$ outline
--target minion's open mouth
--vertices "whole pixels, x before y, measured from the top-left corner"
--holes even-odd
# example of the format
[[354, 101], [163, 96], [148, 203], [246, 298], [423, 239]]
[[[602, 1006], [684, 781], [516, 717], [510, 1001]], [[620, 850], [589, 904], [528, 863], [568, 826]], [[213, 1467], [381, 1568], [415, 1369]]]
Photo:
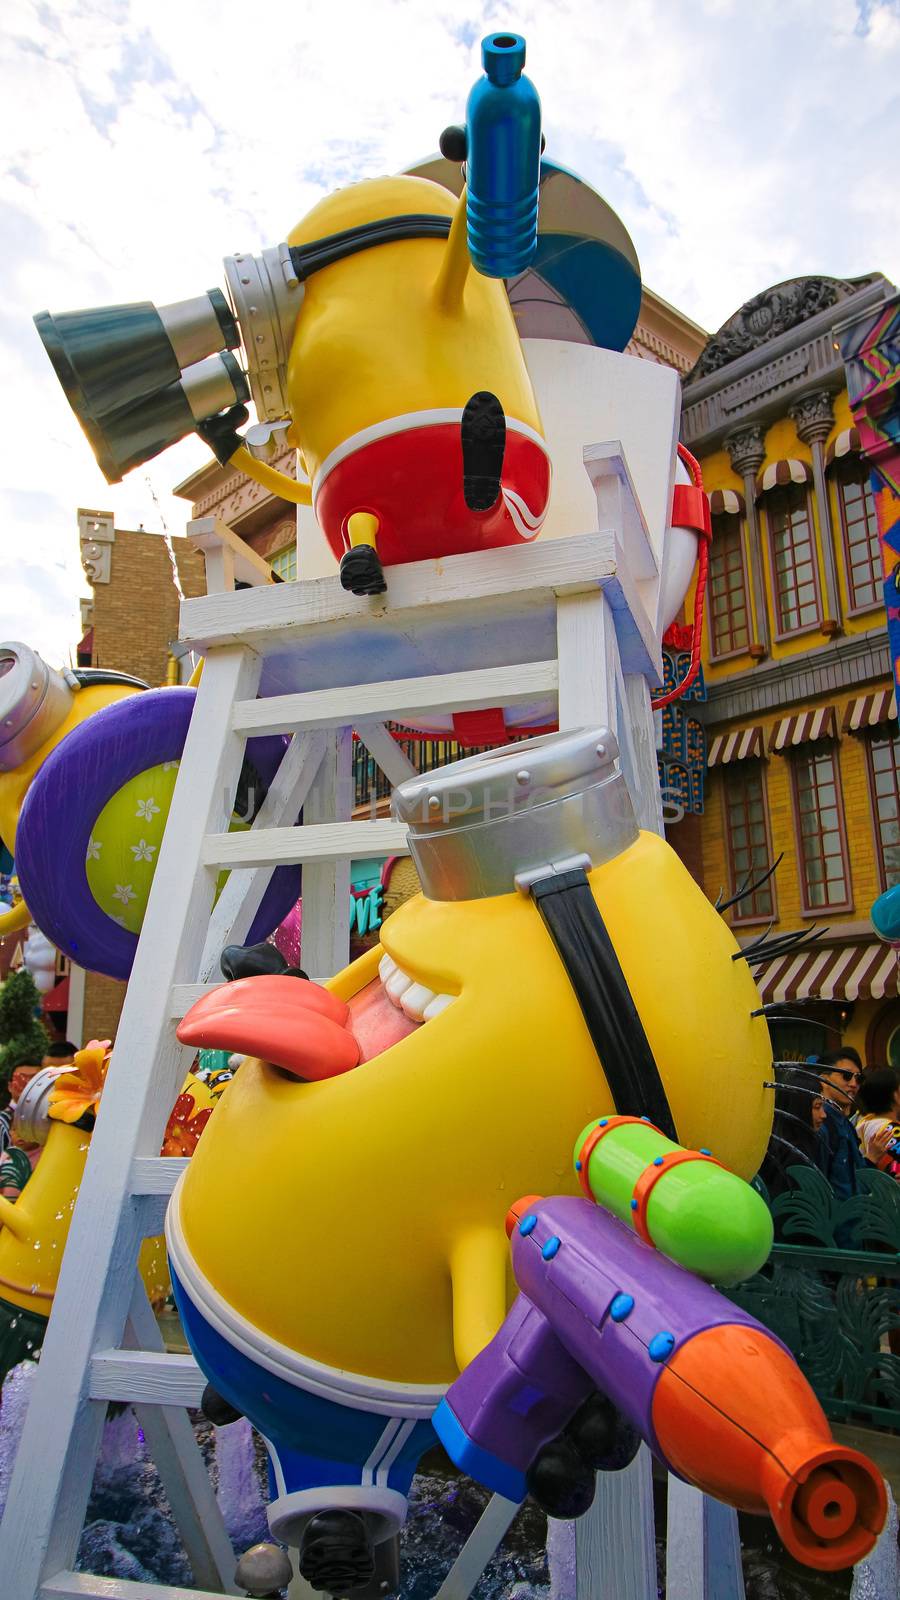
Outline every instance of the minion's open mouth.
[[236, 980], [204, 995], [187, 1013], [176, 1031], [180, 1042], [199, 1048], [219, 1048], [260, 1057], [301, 1081], [319, 1081], [343, 1074], [377, 1057], [440, 1014], [455, 997], [434, 992], [407, 975], [385, 952], [377, 976], [346, 1003], [315, 982], [280, 974], [267, 974]]
[[445, 993], [437, 993], [418, 982], [403, 971], [389, 954], [385, 953], [379, 964], [379, 978], [386, 994], [394, 1006], [413, 1022], [418, 1023], [430, 1021], [450, 1005], [455, 997]]

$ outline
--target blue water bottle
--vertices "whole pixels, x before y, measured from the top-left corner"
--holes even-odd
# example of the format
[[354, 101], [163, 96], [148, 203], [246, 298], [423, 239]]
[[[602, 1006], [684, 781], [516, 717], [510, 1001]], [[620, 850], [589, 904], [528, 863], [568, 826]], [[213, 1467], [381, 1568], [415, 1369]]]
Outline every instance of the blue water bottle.
[[467, 102], [466, 174], [468, 195], [468, 247], [473, 264], [484, 276], [511, 278], [526, 270], [536, 249], [541, 146], [541, 110], [538, 94], [529, 79], [523, 75], [526, 47], [523, 36], [499, 33], [488, 36], [482, 43], [482, 58], [485, 74], [473, 88]]

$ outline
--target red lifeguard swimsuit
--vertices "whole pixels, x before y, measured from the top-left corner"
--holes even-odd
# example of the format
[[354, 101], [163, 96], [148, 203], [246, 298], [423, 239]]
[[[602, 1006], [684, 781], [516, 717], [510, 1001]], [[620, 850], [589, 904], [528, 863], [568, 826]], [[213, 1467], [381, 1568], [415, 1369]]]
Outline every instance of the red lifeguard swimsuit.
[[470, 511], [463, 496], [462, 409], [448, 408], [388, 419], [348, 438], [326, 458], [312, 485], [315, 514], [338, 561], [350, 547], [347, 525], [350, 516], [361, 511], [375, 516], [378, 523], [377, 552], [383, 566], [529, 542], [537, 536], [546, 513], [550, 487], [550, 462], [545, 441], [533, 428], [512, 418], [506, 418], [506, 443], [499, 499], [489, 511]]

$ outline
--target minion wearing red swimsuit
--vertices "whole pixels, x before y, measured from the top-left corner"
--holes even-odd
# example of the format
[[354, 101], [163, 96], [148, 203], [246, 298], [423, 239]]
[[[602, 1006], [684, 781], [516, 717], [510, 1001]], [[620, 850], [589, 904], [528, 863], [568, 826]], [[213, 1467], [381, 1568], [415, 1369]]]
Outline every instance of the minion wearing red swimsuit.
[[472, 270], [466, 235], [466, 199], [423, 177], [395, 176], [356, 184], [323, 200], [288, 236], [291, 258], [304, 280], [287, 362], [288, 440], [298, 451], [309, 484], [297, 482], [256, 461], [235, 435], [221, 456], [290, 501], [311, 503], [340, 566], [343, 586], [361, 595], [385, 591], [384, 566], [531, 541], [541, 529], [550, 493], [551, 464], [506, 285]]

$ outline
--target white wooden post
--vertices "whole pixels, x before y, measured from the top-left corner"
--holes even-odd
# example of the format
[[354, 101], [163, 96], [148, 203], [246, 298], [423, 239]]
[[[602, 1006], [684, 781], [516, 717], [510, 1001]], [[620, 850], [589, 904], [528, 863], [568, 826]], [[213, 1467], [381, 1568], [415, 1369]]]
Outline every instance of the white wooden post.
[[615, 693], [616, 669], [618, 654], [613, 616], [601, 589], [591, 592], [559, 596], [557, 603], [558, 705], [559, 728], [566, 729], [604, 725], [618, 738], [618, 718]]
[[[347, 964], [349, 957], [349, 909], [351, 864], [349, 858], [332, 859], [304, 863], [302, 885], [301, 964], [312, 980], [324, 981]], [[311, 825], [348, 821], [352, 808], [352, 728], [342, 727], [327, 733], [324, 753], [309, 794], [305, 817]]]
[[69, 968], [69, 978], [70, 984], [67, 1023], [67, 1039], [79, 1047], [85, 1042], [83, 1037], [85, 997], [85, 983], [86, 975], [85, 970], [72, 962]]
[[702, 1494], [699, 1490], [670, 1475], [668, 1480], [666, 1577], [668, 1590], [674, 1595], [690, 1596], [692, 1600], [744, 1600], [745, 1592], [742, 1571], [737, 1516], [732, 1509]]
[[635, 797], [638, 821], [641, 828], [663, 835], [663, 816], [656, 746], [654, 716], [651, 706], [651, 690], [646, 678], [636, 674], [625, 674], [624, 685], [632, 739], [632, 754], [636, 777], [636, 792]]
[[434, 1600], [468, 1600], [484, 1569], [511, 1525], [520, 1508], [519, 1504], [496, 1494], [490, 1500], [437, 1593]]
[[[576, 1522], [577, 1600], [657, 1600], [657, 1582], [651, 1456], [646, 1446], [642, 1446], [631, 1465], [619, 1473], [598, 1473], [595, 1501], [590, 1511]], [[695, 1600], [693, 1592], [671, 1588], [672, 1600]]]

